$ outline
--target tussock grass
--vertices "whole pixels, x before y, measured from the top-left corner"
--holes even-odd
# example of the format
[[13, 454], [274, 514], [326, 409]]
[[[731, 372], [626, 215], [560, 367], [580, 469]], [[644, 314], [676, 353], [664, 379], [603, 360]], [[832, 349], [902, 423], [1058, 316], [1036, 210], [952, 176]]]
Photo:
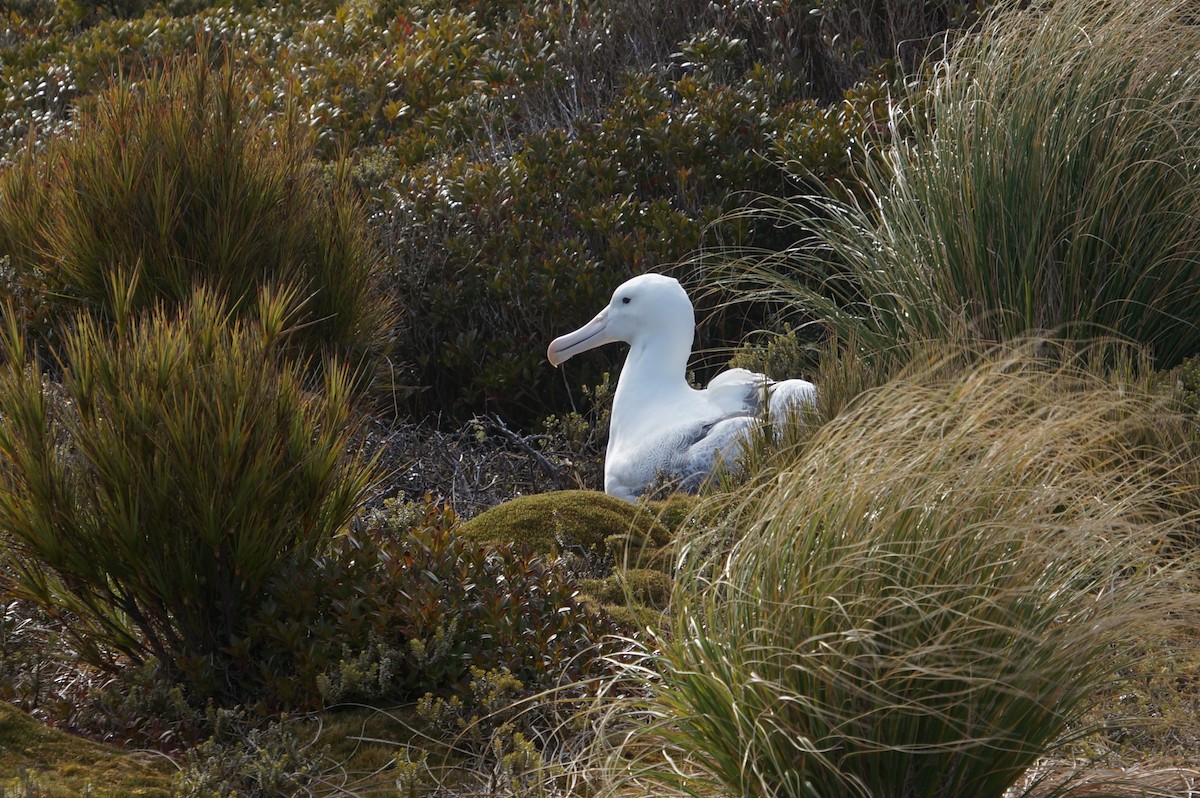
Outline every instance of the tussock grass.
[[815, 434], [789, 467], [744, 490], [723, 533], [731, 542], [713, 555], [711, 538], [683, 550], [669, 629], [656, 652], [630, 670], [651, 682], [652, 697], [620, 712], [625, 719], [636, 708], [651, 722], [625, 740], [620, 767], [687, 795], [794, 796], [1002, 796], [1055, 745], [1090, 731], [1080, 720], [1139, 652], [1132, 642], [1158, 639], [1195, 618], [1187, 568], [1172, 559], [1171, 535], [1182, 523], [1179, 500], [1191, 487], [1178, 478], [1177, 456], [1155, 445], [1152, 433], [1168, 416], [1153, 401], [1050, 358], [1036, 357], [1034, 346], [999, 351], [964, 369], [948, 364], [899, 377], [855, 403]]
[[1084, 340], [1103, 334], [1128, 338], [1152, 348], [1159, 367], [1170, 367], [1200, 349], [1200, 171], [1200, 31], [1181, 0], [1129, 3], [1104, 0], [1070, 0], [1000, 8], [975, 35], [966, 36], [892, 109], [893, 146], [865, 161], [866, 201], [811, 197], [783, 207], [782, 218], [812, 229], [798, 247], [755, 266], [775, 291], [825, 322], [842, 336], [882, 349], [899, 342], [948, 337], [965, 328], [976, 339], [995, 343], [1027, 335], [1060, 334]]

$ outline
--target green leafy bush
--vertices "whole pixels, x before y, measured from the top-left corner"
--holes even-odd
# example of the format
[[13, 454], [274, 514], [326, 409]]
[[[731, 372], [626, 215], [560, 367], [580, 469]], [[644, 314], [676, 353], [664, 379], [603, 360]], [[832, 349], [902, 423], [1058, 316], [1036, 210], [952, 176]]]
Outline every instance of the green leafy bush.
[[[230, 62], [215, 70], [207, 57], [173, 60], [163, 71], [138, 79], [128, 75], [102, 94], [70, 133], [22, 154], [19, 164], [0, 173], [0, 253], [9, 256], [10, 281], [36, 295], [41, 304], [23, 309], [35, 321], [51, 326], [66, 325], [80, 306], [111, 323], [119, 313], [136, 312], [162, 302], [185, 303], [199, 282], [227, 296], [231, 310], [254, 313], [260, 292], [269, 287], [295, 289], [306, 299], [289, 342], [311, 358], [329, 350], [354, 366], [375, 367], [383, 354], [390, 320], [388, 303], [379, 284], [378, 255], [361, 209], [344, 184], [324, 185], [311, 163], [311, 144], [292, 118], [269, 124]], [[113, 291], [117, 279], [130, 281], [130, 291]]]
[[104, 679], [76, 692], [70, 710], [61, 713], [75, 732], [116, 746], [177, 752], [199, 743], [210, 733], [212, 720], [193, 691], [189, 692], [168, 674], [156, 659], [139, 665], [122, 667]]
[[[461, 158], [414, 168], [396, 178], [397, 200], [387, 237], [392, 242], [408, 324], [400, 345], [416, 366], [415, 381], [429, 388], [416, 397], [416, 410], [463, 412], [486, 405], [518, 421], [566, 406], [562, 381], [543, 362], [548, 340], [595, 314], [624, 278], [681, 261], [707, 243], [765, 247], [779, 245], [773, 224], [751, 224], [745, 216], [727, 216], [761, 193], [781, 193], [789, 182], [781, 166], [765, 156], [778, 134], [815, 113], [811, 104], [776, 105], [754, 85], [724, 86], [705, 78], [688, 77], [671, 82], [648, 79], [630, 83], [601, 122], [578, 127], [573, 136], [560, 128], [527, 135], [518, 154], [494, 163]], [[710, 335], [722, 343], [734, 342], [761, 322], [752, 314], [715, 316]], [[600, 354], [574, 375], [572, 381], [592, 385], [616, 362]], [[702, 315], [713, 308], [714, 298], [698, 293]], [[689, 280], [687, 267], [675, 271]]]
[[814, 373], [818, 352], [817, 345], [802, 340], [798, 331], [786, 325], [784, 331], [766, 339], [764, 344], [760, 346], [745, 345], [737, 349], [730, 361], [730, 368], [744, 368], [765, 374], [772, 379], [783, 380]]
[[[913, 64], [934, 31], [963, 21], [968, 3], [709, 3], [698, 0], [664, 4], [603, 0], [576, 3], [370, 0], [340, 4], [317, 0], [284, 4], [170, 4], [134, 18], [105, 17], [31, 33], [0, 66], [0, 82], [13, 88], [0, 102], [0, 134], [18, 148], [32, 126], [43, 141], [127, 63], [160, 63], [192, 49], [195, 28], [238, 53], [241, 80], [255, 112], [277, 117], [290, 107], [314, 135], [320, 158], [352, 152], [354, 183], [368, 195], [392, 256], [390, 266], [409, 318], [397, 338], [414, 367], [399, 379], [427, 387], [400, 409], [458, 420], [487, 409], [521, 425], [568, 406], [565, 384], [541, 360], [546, 341], [595, 312], [615, 286], [635, 272], [668, 268], [696, 283], [707, 282], [703, 265], [674, 266], [697, 252], [728, 245], [773, 251], [793, 243], [799, 234], [766, 221], [727, 217], [757, 195], [789, 193], [792, 176], [778, 162], [791, 160], [803, 180], [852, 185], [850, 145], [887, 118], [884, 92], [872, 81], [869, 118], [819, 106], [874, 74], [878, 57]], [[765, 311], [716, 312], [730, 292], [701, 299], [703, 345], [721, 347], [737, 344], [747, 331], [768, 326]], [[616, 356], [601, 354], [571, 367], [570, 385], [596, 384]], [[701, 380], [722, 357], [700, 364]]]
[[211, 291], [199, 290], [180, 309], [159, 308], [136, 320], [124, 319], [114, 334], [92, 316], [81, 316], [64, 336], [61, 385], [38, 371], [11, 315], [4, 335], [0, 395], [0, 523], [17, 550], [18, 590], [64, 619], [83, 658], [112, 668], [114, 650], [140, 663], [153, 656], [195, 696], [244, 697], [243, 663], [233, 649], [264, 599], [264, 589], [281, 567], [316, 556], [355, 510], [371, 480], [371, 463], [354, 452], [347, 369], [329, 361], [320, 393], [305, 388], [303, 369], [287, 357], [288, 316], [296, 294], [264, 294], [254, 321], [236, 320], [228, 304]]
[[598, 665], [598, 644], [611, 627], [576, 601], [577, 588], [543, 557], [511, 546], [486, 547], [457, 536], [455, 518], [448, 510], [431, 505], [416, 525], [390, 526], [385, 520], [339, 537], [332, 549], [309, 562], [294, 561], [274, 574], [266, 590], [270, 597], [248, 621], [246, 632], [231, 648], [238, 659], [257, 662], [260, 693], [282, 704], [303, 705], [316, 701], [401, 699], [462, 686], [473, 667], [488, 670], [503, 668], [530, 687], [548, 686], [589, 672]]
[[[1162, 640], [1193, 623], [1196, 599], [1187, 592], [1190, 566], [1172, 563], [1168, 540], [1180, 523], [1196, 517], [1195, 488], [1172, 471], [1173, 443], [1153, 432], [1169, 418], [1158, 401], [1033, 354], [1032, 346], [992, 353], [964, 370], [947, 363], [892, 381], [820, 429], [787, 468], [744, 491], [741, 506], [722, 529], [731, 545], [710, 558], [699, 545], [685, 552], [671, 606], [671, 626], [654, 657], [654, 696], [640, 706], [653, 721], [634, 744], [666, 749], [678, 768], [656, 770], [650, 775], [692, 790], [755, 796], [855, 795], [1004, 796], [1058, 743], [1080, 733], [1082, 719], [1105, 689], [1119, 689], [1120, 669]], [[1193, 501], [1182, 515], [1176, 507], [1182, 489]]]
[[1164, 377], [1185, 412], [1200, 421], [1200, 356], [1195, 356], [1183, 362]]
[[[937, 31], [966, 22], [980, 3], [933, 2], [647, 3], [618, 0], [513, 3], [369, 1], [340, 4], [315, 0], [284, 4], [172, 4], [130, 19], [107, 17], [31, 34], [0, 67], [0, 82], [14, 88], [0, 103], [0, 129], [17, 148], [33, 126], [39, 138], [65, 124], [72, 109], [94, 106], [93, 94], [126, 63], [159, 64], [195, 47], [192, 31], [202, 27], [216, 52], [226, 45], [238, 53], [241, 80], [254, 112], [279, 117], [289, 108], [313, 133], [319, 158], [351, 153], [353, 182], [368, 195], [389, 251], [391, 269], [407, 318], [397, 340], [412, 368], [398, 371], [397, 380], [426, 387], [397, 405], [402, 411], [459, 420], [488, 409], [522, 425], [568, 406], [567, 385], [594, 384], [617, 363], [612, 352], [575, 364], [565, 382], [546, 367], [540, 355], [549, 338], [594, 313], [617, 284], [637, 272], [667, 268], [694, 284], [710, 283], [705, 261], [676, 265], [694, 255], [729, 246], [776, 252], [805, 234], [760, 217], [732, 216], [759, 195], [791, 194], [795, 182], [857, 188], [858, 142], [883, 137], [889, 102], [877, 59], [900, 61], [893, 78], [913, 67]], [[749, 330], [775, 326], [773, 312], [760, 307], [721, 310], [741, 286], [699, 296], [704, 347], [736, 346]], [[724, 359], [718, 354], [698, 365], [701, 381]]]
[[615, 386], [610, 373], [605, 372], [600, 383], [594, 386], [580, 385], [582, 411], [574, 409], [575, 403], [572, 399], [572, 410], [546, 416], [542, 421], [544, 433], [538, 440], [539, 447], [555, 464], [569, 468], [577, 485], [585, 487], [602, 486], [605, 446], [609, 432], [612, 402]]

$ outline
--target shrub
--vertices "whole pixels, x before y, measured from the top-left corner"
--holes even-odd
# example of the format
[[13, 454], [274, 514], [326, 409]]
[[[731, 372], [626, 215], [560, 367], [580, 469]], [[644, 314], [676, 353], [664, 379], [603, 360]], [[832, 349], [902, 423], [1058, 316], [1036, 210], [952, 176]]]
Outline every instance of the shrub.
[[77, 691], [69, 708], [61, 713], [72, 730], [88, 737], [121, 747], [178, 752], [200, 743], [211, 730], [212, 718], [193, 691], [185, 690], [155, 659], [138, 666], [123, 667], [105, 679]]
[[[311, 164], [311, 144], [291, 117], [268, 123], [228, 58], [215, 70], [206, 56], [171, 61], [163, 71], [137, 79], [129, 75], [115, 82], [78, 121], [75, 131], [22, 154], [19, 165], [0, 173], [0, 254], [7, 255], [16, 283], [33, 289], [43, 307], [52, 325], [67, 324], [80, 306], [111, 323], [119, 312], [136, 312], [163, 302], [185, 304], [198, 282], [226, 295], [231, 311], [254, 313], [260, 292], [269, 287], [295, 289], [307, 299], [289, 340], [308, 358], [332, 351], [352, 366], [375, 366], [384, 352], [390, 319], [377, 271], [378, 257], [361, 209], [342, 181], [327, 188]], [[133, 282], [129, 294], [112, 291], [118, 274]]]
[[1060, 334], [1082, 339], [1114, 334], [1151, 346], [1161, 368], [1200, 351], [1200, 284], [1195, 279], [1200, 236], [1200, 178], [1188, 167], [1200, 152], [1200, 74], [1196, 27], [1188, 22], [1185, 4], [1170, 0], [1134, 5], [1077, 0], [994, 14], [979, 34], [963, 39], [892, 118], [910, 134], [868, 173], [869, 201], [822, 200], [794, 207], [796, 221], [816, 228], [812, 238], [766, 266], [784, 292], [847, 338], [879, 350], [899, 342], [949, 336], [962, 325], [983, 341], [1001, 341], [1029, 334]]
[[1188, 359], [1183, 362], [1165, 376], [1165, 381], [1173, 393], [1184, 412], [1200, 421], [1200, 355]]
[[[414, 368], [401, 376], [428, 389], [400, 403], [403, 410], [455, 420], [489, 409], [522, 426], [568, 405], [565, 385], [540, 357], [547, 340], [596, 312], [614, 286], [638, 271], [667, 268], [702, 281], [701, 265], [672, 266], [697, 252], [728, 244], [774, 251], [795, 241], [795, 231], [727, 215], [759, 195], [791, 192], [781, 160], [793, 160], [804, 181], [849, 179], [850, 144], [879, 123], [813, 103], [837, 97], [875, 71], [874, 57], [890, 57], [903, 41], [901, 59], [911, 66], [930, 32], [960, 20], [961, 3], [898, 4], [893, 2], [767, 3], [523, 2], [305, 2], [215, 4], [179, 0], [135, 18], [90, 20], [82, 29], [56, 23], [26, 38], [0, 68], [0, 81], [13, 90], [0, 100], [0, 152], [65, 125], [73, 109], [94, 106], [93, 92], [125, 63], [158, 64], [194, 47], [191, 31], [203, 28], [215, 52], [228, 45], [242, 68], [239, 78], [257, 113], [279, 115], [288, 104], [313, 133], [319, 158], [352, 153], [354, 182], [370, 196], [393, 255], [391, 266], [409, 322], [396, 335]], [[705, 345], [728, 346], [765, 324], [762, 310], [715, 313], [703, 327]], [[570, 385], [593, 384], [617, 363], [612, 355], [572, 366]], [[703, 319], [731, 295], [701, 297]], [[876, 85], [864, 107], [886, 106]], [[701, 364], [701, 381], [721, 357]]]
[[764, 374], [775, 380], [784, 380], [810, 374], [814, 371], [817, 355], [818, 345], [801, 341], [798, 331], [786, 326], [784, 331], [767, 338], [762, 346], [743, 345], [736, 350], [730, 361], [730, 368], [744, 368]]
[[637, 742], [663, 744], [677, 768], [652, 774], [666, 781], [687, 777], [689, 792], [709, 785], [739, 796], [1004, 796], [1055, 743], [1081, 732], [1077, 722], [1146, 641], [1172, 635], [1172, 620], [1191, 625], [1195, 606], [1161, 544], [1183, 518], [1173, 513], [1180, 485], [1163, 478], [1172, 453], [1137, 443], [1167, 417], [1153, 401], [1030, 354], [1031, 349], [995, 353], [970, 369], [943, 368], [893, 381], [821, 429], [787, 470], [743, 494], [742, 511], [726, 529], [733, 545], [713, 558], [686, 552], [672, 603], [671, 629], [653, 663], [658, 674], [646, 711], [656, 721]]
[[211, 798], [215, 796], [243, 796], [247, 798], [278, 798], [311, 793], [312, 788], [319, 784], [324, 762], [323, 752], [311, 742], [304, 744], [295, 723], [286, 718], [255, 727], [241, 710], [215, 710], [211, 722], [214, 732], [210, 738], [186, 752], [182, 767], [175, 777], [172, 794], [176, 798]]
[[263, 295], [254, 321], [233, 320], [231, 306], [209, 290], [199, 290], [181, 309], [159, 308], [136, 320], [127, 319], [113, 336], [95, 318], [83, 315], [63, 338], [62, 385], [56, 385], [32, 366], [27, 346], [11, 317], [4, 338], [0, 390], [0, 524], [19, 549], [18, 589], [56, 614], [63, 614], [84, 659], [113, 668], [112, 650], [141, 662], [153, 657], [199, 696], [239, 697], [243, 686], [233, 645], [244, 633], [270, 579], [284, 564], [306, 561], [323, 549], [356, 509], [371, 479], [371, 463], [353, 452], [348, 370], [330, 360], [321, 393], [304, 389], [302, 368], [286, 358], [287, 314], [296, 294]]
[[[468, 790], [475, 786], [497, 796], [578, 794], [579, 783], [574, 769], [581, 745], [586, 745], [589, 732], [585, 713], [594, 700], [584, 685], [573, 685], [551, 691], [534, 692], [504, 669], [485, 671], [473, 667], [467, 689], [447, 698], [428, 693], [417, 702], [417, 715], [447, 746], [438, 763], [457, 771], [454, 790]], [[417, 760], [428, 768], [428, 745]], [[396, 762], [402, 772], [412, 760], [406, 756], [407, 762]]]
[[[416, 397], [416, 410], [463, 413], [486, 405], [519, 423], [567, 405], [562, 382], [544, 362], [544, 347], [553, 337], [599, 311], [615, 286], [630, 276], [680, 262], [707, 243], [777, 246], [774, 225], [750, 223], [745, 217], [726, 217], [759, 193], [780, 193], [788, 181], [781, 167], [764, 156], [777, 135], [815, 113], [810, 105], [781, 105], [751, 84], [730, 88], [705, 77], [686, 77], [674, 82], [649, 77], [629, 84], [601, 121], [568, 130], [553, 129], [527, 135], [520, 150], [508, 159], [480, 162], [460, 157], [423, 164], [398, 176], [388, 232], [409, 325], [402, 334], [401, 346], [415, 364], [415, 380], [429, 389]], [[712, 336], [724, 344], [761, 325], [752, 314], [718, 316], [711, 325]], [[615, 371], [615, 360], [599, 355], [571, 380], [594, 386], [606, 370]], [[702, 317], [715, 303], [714, 298], [698, 294]], [[679, 276], [689, 280], [688, 267], [678, 267]]]
[[0, 578], [0, 595], [5, 596], [0, 603], [0, 700], [31, 712], [48, 710], [52, 712], [71, 702], [63, 693], [71, 693], [70, 687], [63, 691], [63, 683], [70, 680], [62, 678], [62, 674], [72, 671], [76, 664], [72, 656], [55, 645], [56, 634], [53, 622], [46, 612], [33, 603], [12, 598], [6, 581]]
[[249, 621], [246, 635], [233, 646], [237, 656], [257, 664], [261, 695], [285, 705], [307, 705], [319, 699], [329, 703], [347, 700], [405, 700], [430, 691], [456, 690], [465, 684], [473, 667], [485, 670], [504, 668], [530, 688], [544, 687], [587, 674], [599, 665], [599, 643], [610, 628], [604, 619], [584, 609], [576, 599], [577, 588], [540, 555], [510, 546], [486, 547], [458, 536], [453, 513], [431, 504], [415, 525], [392, 526], [385, 519], [340, 537], [333, 548], [310, 563], [294, 562], [274, 574], [267, 591], [270, 598]]
[[542, 421], [544, 433], [538, 440], [539, 447], [554, 464], [568, 469], [576, 484], [581, 487], [600, 488], [603, 484], [603, 468], [606, 442], [609, 434], [612, 401], [615, 387], [610, 374], [605, 372], [600, 383], [594, 386], [580, 385], [583, 411], [576, 410], [573, 399], [571, 411], [545, 417]]
[[417, 715], [431, 728], [441, 733], [443, 739], [453, 744], [457, 754], [466, 751], [476, 754], [486, 751], [498, 731], [504, 730], [511, 736], [515, 726], [526, 732], [534, 731], [530, 723], [534, 719], [528, 710], [529, 699], [536, 695], [505, 669], [485, 670], [473, 666], [464, 691], [446, 698], [430, 693], [425, 694], [417, 703]]

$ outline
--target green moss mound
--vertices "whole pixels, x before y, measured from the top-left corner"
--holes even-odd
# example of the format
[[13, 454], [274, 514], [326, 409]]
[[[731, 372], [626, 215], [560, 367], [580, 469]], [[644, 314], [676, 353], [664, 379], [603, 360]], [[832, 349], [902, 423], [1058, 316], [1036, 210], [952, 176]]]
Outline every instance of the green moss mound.
[[35, 795], [51, 798], [86, 795], [96, 798], [165, 798], [170, 795], [171, 776], [175, 768], [164, 759], [150, 755], [132, 755], [46, 727], [28, 714], [6, 703], [0, 702], [0, 775], [0, 794], [24, 795], [27, 788]]
[[656, 610], [661, 610], [667, 607], [674, 582], [671, 576], [659, 570], [643, 568], [632, 568], [616, 572], [604, 579], [584, 580], [580, 586], [598, 601], [605, 605], [628, 605], [631, 598], [634, 603]]
[[670, 540], [670, 532], [644, 509], [596, 491], [568, 490], [520, 497], [491, 509], [463, 524], [459, 534], [480, 542], [527, 544], [542, 552], [561, 550], [602, 554], [610, 545], [624, 543], [628, 549], [662, 546]]
[[692, 520], [697, 508], [701, 506], [703, 499], [697, 495], [682, 493], [674, 493], [661, 500], [649, 502], [648, 506], [657, 519], [673, 533], [679, 532], [688, 522]]
[[640, 605], [625, 606], [621, 605], [604, 605], [603, 608], [613, 622], [626, 633], [639, 634], [648, 629], [653, 630], [661, 630], [664, 625], [664, 617], [662, 612]]

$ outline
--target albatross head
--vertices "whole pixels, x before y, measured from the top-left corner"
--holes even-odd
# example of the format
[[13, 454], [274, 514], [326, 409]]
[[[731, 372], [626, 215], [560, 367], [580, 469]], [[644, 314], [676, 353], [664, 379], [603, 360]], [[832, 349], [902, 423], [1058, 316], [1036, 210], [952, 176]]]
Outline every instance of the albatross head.
[[685, 363], [693, 341], [695, 322], [694, 310], [686, 293], [676, 279], [657, 274], [647, 274], [630, 279], [616, 289], [609, 304], [586, 325], [551, 342], [547, 351], [547, 359], [556, 367], [574, 355], [608, 343], [625, 342], [635, 349], [652, 344], [681, 349]]

